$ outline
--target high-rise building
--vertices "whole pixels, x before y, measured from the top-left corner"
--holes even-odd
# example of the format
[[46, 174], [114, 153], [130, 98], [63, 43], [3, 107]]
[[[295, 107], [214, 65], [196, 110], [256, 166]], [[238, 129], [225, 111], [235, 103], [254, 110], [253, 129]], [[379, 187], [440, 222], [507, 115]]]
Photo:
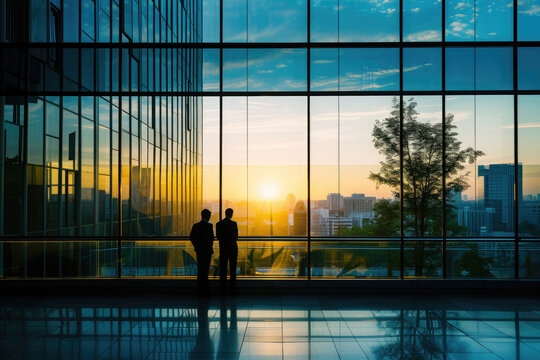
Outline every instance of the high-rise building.
[[349, 197], [344, 197], [343, 201], [344, 203], [344, 216], [349, 217], [359, 214], [366, 213], [373, 213], [373, 207], [376, 201], [376, 197], [367, 197], [363, 194], [353, 194]]
[[294, 236], [301, 236], [305, 235], [307, 227], [307, 210], [304, 201], [298, 201], [294, 209], [293, 216], [293, 223], [291, 235]]
[[[510, 232], [514, 231], [514, 196], [515, 168], [514, 164], [492, 164], [488, 165], [478, 165], [478, 176], [481, 181], [480, 187], [483, 194], [483, 205], [486, 210], [493, 209], [493, 231]], [[522, 198], [522, 166], [520, 163], [517, 168], [518, 174], [518, 180], [517, 178], [518, 190], [517, 195], [520, 202]]]
[[331, 193], [327, 195], [327, 208], [332, 215], [337, 214], [341, 213], [340, 212], [343, 208], [343, 197], [341, 194], [337, 193]]

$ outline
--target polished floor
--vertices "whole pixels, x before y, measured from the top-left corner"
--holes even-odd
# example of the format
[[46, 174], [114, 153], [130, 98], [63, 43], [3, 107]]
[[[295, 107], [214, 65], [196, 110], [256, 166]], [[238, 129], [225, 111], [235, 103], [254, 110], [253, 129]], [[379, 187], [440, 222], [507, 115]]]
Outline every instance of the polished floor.
[[540, 359], [540, 298], [529, 297], [399, 296], [393, 295], [361, 296], [331, 295], [214, 297], [202, 299], [192, 296], [164, 295], [112, 296], [0, 297], [0, 359], [324, 359]]

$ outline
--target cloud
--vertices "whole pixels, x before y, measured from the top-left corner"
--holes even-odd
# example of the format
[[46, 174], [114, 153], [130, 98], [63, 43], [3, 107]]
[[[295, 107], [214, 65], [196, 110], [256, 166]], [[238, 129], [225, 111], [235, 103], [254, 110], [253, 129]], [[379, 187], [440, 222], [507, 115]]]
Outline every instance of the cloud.
[[[520, 124], [519, 123], [518, 128], [540, 128], [540, 122], [534, 122], [530, 123]], [[513, 126], [509, 127], [509, 128], [513, 129]]]
[[420, 8], [419, 7], [411, 9], [411, 12], [416, 13], [420, 11]]
[[279, 69], [280, 68], [284, 68], [288, 66], [288, 65], [282, 63], [280, 64], [279, 64], [275, 67]]
[[421, 31], [416, 33], [410, 34], [406, 36], [405, 41], [440, 41], [442, 38], [441, 32], [438, 30], [424, 30], [426, 31]]
[[257, 73], [260, 74], [267, 74], [272, 73], [275, 71], [271, 70], [257, 70]]
[[312, 62], [315, 64], [328, 64], [333, 63], [336, 61], [332, 60], [316, 60]]
[[520, 14], [533, 15], [533, 16], [536, 15], [540, 14], [540, 5], [533, 4], [528, 8], [526, 9], [525, 10], [523, 6], [519, 11]]

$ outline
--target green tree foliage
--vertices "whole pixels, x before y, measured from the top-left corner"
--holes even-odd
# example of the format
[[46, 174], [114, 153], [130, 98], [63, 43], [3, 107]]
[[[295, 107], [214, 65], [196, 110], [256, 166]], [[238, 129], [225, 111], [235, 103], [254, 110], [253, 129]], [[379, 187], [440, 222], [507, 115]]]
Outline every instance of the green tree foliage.
[[[400, 127], [400, 100], [394, 97], [392, 111], [386, 119], [376, 121], [372, 133], [374, 146], [384, 158], [378, 172], [372, 172], [369, 177], [377, 186], [386, 185], [391, 187], [395, 197], [400, 199], [401, 175], [401, 167], [400, 153], [403, 152], [403, 188], [404, 230], [406, 235], [415, 237], [442, 236], [442, 212], [443, 196], [449, 204], [453, 195], [467, 189], [469, 172], [464, 171], [467, 163], [472, 164], [485, 153], [469, 147], [462, 150], [462, 143], [458, 138], [453, 114], [448, 114], [445, 118], [446, 137], [445, 161], [443, 165], [443, 128], [442, 122], [432, 123], [418, 121], [417, 102], [412, 98], [403, 102], [403, 119], [402, 134]], [[388, 225], [388, 219], [395, 216], [395, 211], [391, 211], [394, 207], [382, 206], [374, 209], [375, 219], [373, 226], [383, 228]], [[415, 246], [415, 272], [418, 277], [424, 275], [426, 254], [424, 254], [425, 246], [423, 241], [416, 241]], [[459, 227], [455, 221], [449, 221], [447, 225], [447, 234], [460, 233], [464, 230]], [[443, 166], [446, 174], [446, 191], [443, 195], [442, 184]], [[452, 218], [451, 214], [454, 209], [447, 204], [448, 218]]]

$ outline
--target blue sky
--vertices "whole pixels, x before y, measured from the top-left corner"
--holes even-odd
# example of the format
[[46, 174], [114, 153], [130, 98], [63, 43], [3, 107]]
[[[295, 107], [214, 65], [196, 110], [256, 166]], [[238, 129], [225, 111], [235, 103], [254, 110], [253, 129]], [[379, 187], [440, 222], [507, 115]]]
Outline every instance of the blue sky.
[[[311, 0], [311, 42], [395, 42], [399, 40], [399, 0], [323, 0]], [[307, 42], [307, 0], [223, 0], [224, 12], [223, 36], [225, 42]], [[445, 33], [447, 41], [513, 41], [513, 0], [447, 0], [445, 19], [446, 26]], [[403, 0], [403, 38], [407, 42], [442, 41], [442, 0]], [[540, 41], [540, 0], [518, 0], [518, 40], [529, 41]], [[219, 0], [204, 0], [204, 42], [219, 42]]]

